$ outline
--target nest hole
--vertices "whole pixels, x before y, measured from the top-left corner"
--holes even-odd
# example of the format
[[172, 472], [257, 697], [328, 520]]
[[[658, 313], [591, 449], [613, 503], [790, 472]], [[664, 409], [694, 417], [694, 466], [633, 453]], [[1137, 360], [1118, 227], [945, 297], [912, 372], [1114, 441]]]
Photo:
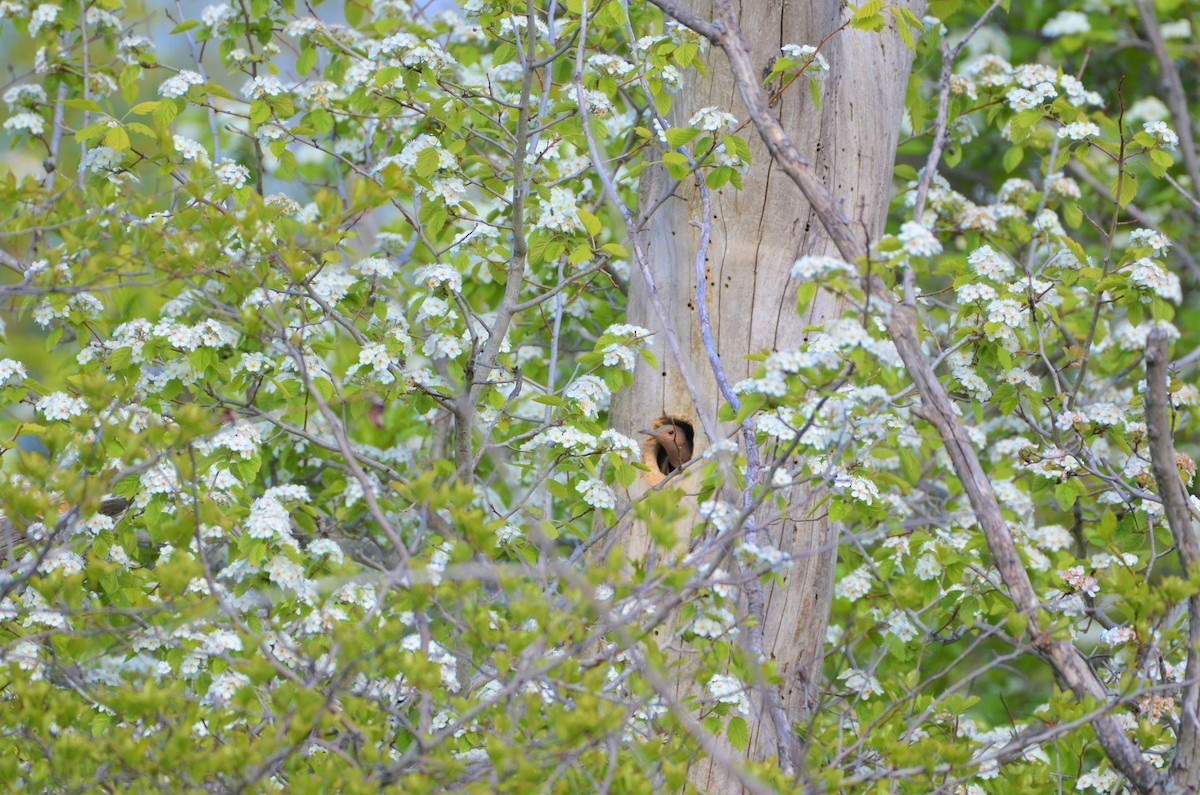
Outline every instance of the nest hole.
[[[657, 470], [663, 477], [669, 475], [675, 470], [671, 465], [667, 451], [660, 440], [653, 436], [647, 436], [646, 441], [643, 446], [644, 462], [647, 466]], [[664, 415], [653, 420], [650, 426], [650, 430], [657, 430], [666, 425], [673, 425], [681, 430], [686, 440], [686, 446], [692, 450], [694, 457], [695, 445], [695, 433], [693, 425], [689, 421], [682, 418], [668, 415]]]

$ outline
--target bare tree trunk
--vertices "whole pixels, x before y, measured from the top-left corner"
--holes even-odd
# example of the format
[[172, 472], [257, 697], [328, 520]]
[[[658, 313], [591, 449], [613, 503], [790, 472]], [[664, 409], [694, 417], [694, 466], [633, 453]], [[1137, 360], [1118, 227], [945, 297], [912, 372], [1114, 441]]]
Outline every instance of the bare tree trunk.
[[[802, 318], [795, 311], [797, 285], [788, 272], [799, 255], [838, 254], [822, 226], [791, 180], [774, 167], [757, 133], [745, 134], [755, 158], [740, 192], [728, 186], [712, 195], [712, 237], [707, 257], [708, 303], [717, 348], [731, 383], [753, 374], [747, 354], [795, 347], [805, 340], [804, 328], [837, 316], [843, 309], [831, 296], [819, 294]], [[841, 210], [861, 228], [863, 242], [878, 236], [883, 228], [911, 55], [894, 32], [862, 33], [844, 29], [831, 36], [820, 49], [832, 69], [821, 85], [821, 108], [816, 109], [802, 76], [773, 106], [785, 130], [813, 160], [827, 187], [848, 203]], [[762, 651], [775, 663], [782, 678], [780, 693], [790, 723], [804, 722], [816, 700], [832, 589], [837, 534], [821, 514], [811, 515], [819, 494], [799, 488], [792, 495], [788, 515], [769, 524], [770, 541], [796, 561], [781, 587], [766, 588]], [[714, 414], [721, 398], [701, 340], [694, 272], [700, 205], [694, 186], [685, 183], [655, 212], [642, 237], [662, 301], [698, 384], [705, 411]], [[765, 71], [785, 44], [820, 44], [847, 19], [840, 0], [786, 1], [743, 4], [741, 25], [755, 63]], [[657, 370], [639, 361], [632, 388], [621, 394], [612, 411], [613, 427], [631, 435], [662, 416], [687, 420], [695, 430], [697, 456], [711, 446], [660, 332], [652, 346], [660, 365]], [[675, 98], [672, 122], [681, 127], [701, 107], [716, 106], [747, 118], [724, 55], [714, 49], [704, 78], [693, 74]], [[664, 326], [653, 310], [644, 281], [635, 273], [630, 283], [629, 321], [659, 333]], [[751, 756], [758, 761], [776, 755], [776, 740], [767, 716], [757, 711], [750, 718]], [[692, 782], [706, 792], [742, 792], [739, 784], [710, 761], [692, 770]], [[646, 170], [640, 194], [643, 212], [656, 204], [672, 184], [661, 167]], [[630, 561], [644, 561], [651, 547], [643, 528], [636, 527], [621, 542]], [[690, 0], [683, 6], [702, 19], [713, 19], [711, 0]], [[654, 484], [638, 481], [628, 495], [634, 500]], [[735, 428], [727, 423], [720, 431], [734, 439]], [[685, 477], [682, 484], [694, 495], [694, 480]]]

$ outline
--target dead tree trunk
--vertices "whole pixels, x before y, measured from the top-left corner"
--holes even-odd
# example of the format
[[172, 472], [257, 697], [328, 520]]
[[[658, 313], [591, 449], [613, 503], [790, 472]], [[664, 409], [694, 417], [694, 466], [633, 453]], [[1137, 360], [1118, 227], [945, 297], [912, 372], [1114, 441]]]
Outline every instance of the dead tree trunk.
[[[784, 44], [824, 44], [820, 51], [832, 67], [821, 86], [821, 104], [817, 110], [802, 77], [773, 106], [793, 140], [811, 157], [830, 190], [848, 203], [842, 211], [859, 225], [864, 241], [877, 237], [883, 229], [904, 99], [912, 55], [892, 30], [879, 34], [840, 29], [848, 15], [840, 0], [783, 1], [744, 4], [740, 23], [755, 63], [765, 70]], [[794, 347], [805, 341], [804, 328], [840, 315], [842, 308], [831, 296], [819, 294], [802, 318], [795, 311], [797, 285], [788, 272], [801, 254], [838, 254], [817, 218], [791, 181], [775, 168], [756, 132], [744, 133], [755, 157], [740, 192], [729, 186], [712, 194], [712, 237], [707, 256], [708, 305], [717, 348], [731, 384], [754, 373], [748, 354]], [[837, 533], [813, 506], [820, 496], [807, 489], [796, 489], [786, 517], [778, 517], [768, 526], [771, 542], [796, 560], [781, 586], [766, 589], [763, 648], [782, 676], [781, 697], [792, 725], [805, 720], [817, 697], [832, 588]], [[684, 183], [657, 211], [642, 235], [659, 294], [698, 385], [704, 409], [714, 415], [721, 399], [701, 340], [694, 273], [700, 205], [695, 187]], [[697, 456], [711, 445], [660, 332], [652, 347], [660, 365], [657, 370], [639, 361], [632, 387], [619, 397], [612, 411], [613, 427], [631, 435], [665, 417], [687, 421], [695, 431]], [[713, 49], [704, 78], [693, 73], [674, 101], [672, 122], [679, 127], [700, 107], [716, 106], [747, 118], [722, 52]], [[630, 283], [628, 321], [658, 332], [664, 327], [649, 301], [645, 281], [635, 272]], [[710, 760], [692, 771], [692, 781], [704, 792], [741, 792], [740, 785]], [[750, 716], [751, 757], [759, 760], [775, 756], [776, 741], [768, 719], [758, 711]], [[643, 212], [659, 201], [672, 184], [661, 167], [647, 169], [639, 191]], [[645, 560], [650, 548], [645, 531], [636, 527], [623, 540], [624, 551], [631, 561]], [[711, 0], [688, 0], [686, 9], [704, 19], [713, 19]], [[654, 484], [640, 481], [629, 492], [634, 500]], [[720, 432], [734, 440], [736, 428], [726, 423]]]

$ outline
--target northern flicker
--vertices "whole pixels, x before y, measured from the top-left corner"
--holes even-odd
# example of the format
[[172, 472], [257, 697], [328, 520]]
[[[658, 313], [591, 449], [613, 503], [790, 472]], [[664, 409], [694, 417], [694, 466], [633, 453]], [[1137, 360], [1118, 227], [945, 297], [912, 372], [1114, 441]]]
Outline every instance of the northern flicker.
[[662, 457], [665, 456], [667, 473], [681, 468], [684, 463], [691, 459], [693, 452], [692, 442], [682, 428], [673, 424], [665, 424], [654, 430], [642, 430], [638, 432], [656, 438], [660, 445], [661, 454], [659, 458], [660, 468], [662, 464]]

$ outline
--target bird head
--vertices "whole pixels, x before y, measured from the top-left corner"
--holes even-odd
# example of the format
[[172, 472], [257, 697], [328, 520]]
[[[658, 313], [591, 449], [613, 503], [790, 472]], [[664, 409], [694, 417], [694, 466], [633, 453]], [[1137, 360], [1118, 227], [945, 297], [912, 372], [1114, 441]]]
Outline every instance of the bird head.
[[[683, 429], [674, 424], [664, 424], [653, 430], [641, 430], [640, 433], [650, 436], [658, 441], [660, 446], [659, 465], [666, 471], [678, 469], [692, 457], [692, 443]], [[662, 467], [664, 455], [668, 467]]]

